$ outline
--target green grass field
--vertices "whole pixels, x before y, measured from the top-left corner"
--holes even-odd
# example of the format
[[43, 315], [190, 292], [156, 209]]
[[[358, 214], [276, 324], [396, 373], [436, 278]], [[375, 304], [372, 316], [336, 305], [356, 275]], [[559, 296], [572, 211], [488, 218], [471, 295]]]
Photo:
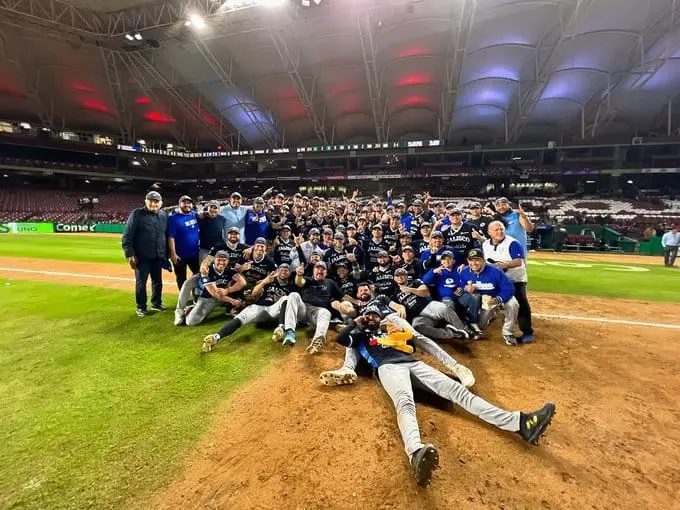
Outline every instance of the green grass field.
[[[199, 354], [200, 339], [220, 324], [219, 319], [194, 329], [173, 327], [171, 312], [138, 319], [132, 312], [132, 293], [58, 284], [0, 280], [0, 305], [3, 315], [0, 343], [0, 403], [2, 407], [0, 458], [0, 508], [116, 508], [143, 507], [150, 494], [176, 474], [186, 453], [209, 430], [214, 412], [234, 388], [257, 374], [282, 352], [263, 330], [244, 328], [216, 352], [207, 356]], [[560, 267], [541, 259], [530, 266], [532, 291], [680, 302], [680, 271], [656, 266], [638, 266], [640, 271], [612, 270], [616, 263], [583, 262], [589, 267]], [[118, 237], [44, 236], [0, 236], [0, 256], [30, 257], [92, 262], [123, 263]]]

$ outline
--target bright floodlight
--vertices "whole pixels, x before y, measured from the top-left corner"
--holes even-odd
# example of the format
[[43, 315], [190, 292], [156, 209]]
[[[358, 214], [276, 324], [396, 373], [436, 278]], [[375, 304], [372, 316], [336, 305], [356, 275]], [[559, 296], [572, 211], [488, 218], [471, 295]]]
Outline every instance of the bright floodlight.
[[189, 24], [186, 26], [192, 26], [196, 28], [197, 29], [201, 29], [205, 27], [206, 23], [202, 16], [198, 14], [191, 14], [188, 20]]
[[130, 34], [125, 34], [125, 38], [130, 41], [133, 41], [134, 39], [134, 37]]
[[20, 127], [24, 129], [29, 130], [31, 129], [31, 125], [29, 123], [23, 122], [21, 124], [20, 122]]
[[137, 41], [141, 41], [143, 38], [141, 34], [140, 33], [136, 33], [135, 35], [134, 33], [134, 39], [139, 40]]

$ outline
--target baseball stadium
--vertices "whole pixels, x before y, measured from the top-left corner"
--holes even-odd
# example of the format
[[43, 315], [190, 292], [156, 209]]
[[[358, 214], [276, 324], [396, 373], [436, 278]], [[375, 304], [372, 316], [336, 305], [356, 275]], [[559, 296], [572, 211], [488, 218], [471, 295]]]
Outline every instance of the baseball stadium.
[[680, 508], [680, 313], [680, 2], [664, 0], [0, 0], [0, 436], [0, 508], [13, 509], [448, 509], [663, 509]]

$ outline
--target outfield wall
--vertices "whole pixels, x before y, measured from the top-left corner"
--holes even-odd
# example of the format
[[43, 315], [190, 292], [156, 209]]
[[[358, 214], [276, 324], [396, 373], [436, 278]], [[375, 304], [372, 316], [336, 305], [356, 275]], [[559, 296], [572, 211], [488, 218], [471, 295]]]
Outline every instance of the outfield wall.
[[92, 222], [90, 223], [63, 223], [59, 222], [55, 223], [49, 222], [8, 222], [4, 223], [0, 223], [0, 234], [25, 234], [48, 233], [109, 233], [122, 234], [125, 228], [125, 224], [113, 224]]

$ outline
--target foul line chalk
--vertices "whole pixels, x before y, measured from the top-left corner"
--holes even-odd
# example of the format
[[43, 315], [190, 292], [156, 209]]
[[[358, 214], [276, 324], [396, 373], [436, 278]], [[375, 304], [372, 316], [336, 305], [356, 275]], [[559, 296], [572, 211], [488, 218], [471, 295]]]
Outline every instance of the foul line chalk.
[[18, 272], [22, 273], [41, 274], [53, 276], [61, 276], [79, 278], [95, 279], [119, 281], [134, 282], [134, 278], [117, 277], [113, 276], [99, 275], [94, 275], [74, 273], [49, 271], [34, 270], [5, 267], [0, 267], [0, 271]]
[[[532, 316], [539, 318], [547, 318], [578, 321], [628, 325], [680, 330], [680, 325], [632, 321], [620, 319], [614, 319], [553, 314], [533, 313]], [[60, 276], [80, 278], [106, 280], [132, 282], [134, 282], [135, 278], [130, 278], [100, 275], [95, 275], [75, 273], [35, 270], [4, 267], [0, 267], [0, 271], [50, 275], [51, 276]]]
[[676, 329], [680, 330], [680, 325], [632, 321], [620, 319], [614, 319], [591, 317], [587, 317], [567, 315], [546, 314], [540, 313], [532, 313], [532, 317], [560, 319], [566, 320], [583, 321], [616, 324], [652, 327], [671, 329]]

